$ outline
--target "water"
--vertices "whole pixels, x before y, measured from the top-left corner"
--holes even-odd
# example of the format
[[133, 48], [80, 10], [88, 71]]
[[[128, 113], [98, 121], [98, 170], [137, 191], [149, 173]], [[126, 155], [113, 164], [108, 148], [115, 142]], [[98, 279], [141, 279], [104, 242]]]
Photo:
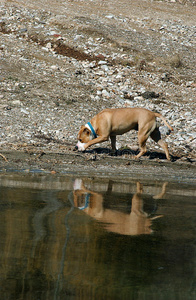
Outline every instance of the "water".
[[45, 299], [151, 299], [196, 299], [196, 195], [195, 186], [181, 183], [154, 182], [130, 180], [114, 181], [102, 178], [76, 178], [35, 174], [27, 175], [8, 174], [0, 176], [0, 289], [0, 299]]

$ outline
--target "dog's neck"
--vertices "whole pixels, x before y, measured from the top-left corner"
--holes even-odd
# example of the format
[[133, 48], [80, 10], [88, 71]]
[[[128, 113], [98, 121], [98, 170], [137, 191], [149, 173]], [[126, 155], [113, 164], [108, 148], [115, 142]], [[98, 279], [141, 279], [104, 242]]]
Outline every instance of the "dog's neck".
[[93, 127], [89, 121], [85, 126], [86, 127], [91, 131], [93, 138], [93, 139], [98, 137], [97, 136], [97, 135]]

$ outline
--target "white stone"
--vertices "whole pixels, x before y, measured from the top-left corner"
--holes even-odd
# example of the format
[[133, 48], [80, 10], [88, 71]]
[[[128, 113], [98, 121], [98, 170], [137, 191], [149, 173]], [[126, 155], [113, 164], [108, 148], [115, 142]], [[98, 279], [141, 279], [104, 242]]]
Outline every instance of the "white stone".
[[98, 65], [103, 65], [107, 64], [107, 61], [100, 60], [98, 63]]
[[19, 100], [13, 100], [12, 103], [12, 105], [17, 106], [22, 106], [22, 102]]
[[110, 97], [110, 93], [106, 90], [104, 90], [106, 89], [102, 90], [102, 96], [107, 98]]

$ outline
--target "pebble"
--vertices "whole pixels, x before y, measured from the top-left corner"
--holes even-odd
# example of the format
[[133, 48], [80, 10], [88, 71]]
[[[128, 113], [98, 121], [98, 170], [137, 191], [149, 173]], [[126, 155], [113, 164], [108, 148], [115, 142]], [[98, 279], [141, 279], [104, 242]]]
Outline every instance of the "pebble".
[[110, 97], [110, 93], [106, 90], [104, 90], [106, 89], [102, 90], [102, 96], [108, 98]]
[[13, 106], [22, 106], [22, 102], [19, 100], [13, 100], [12, 103]]

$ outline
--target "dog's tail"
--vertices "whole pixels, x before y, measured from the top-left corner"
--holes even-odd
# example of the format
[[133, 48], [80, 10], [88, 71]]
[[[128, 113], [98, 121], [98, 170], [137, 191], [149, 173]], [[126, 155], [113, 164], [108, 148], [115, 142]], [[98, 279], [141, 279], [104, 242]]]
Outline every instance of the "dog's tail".
[[155, 117], [159, 117], [161, 120], [162, 118], [162, 120], [167, 127], [172, 131], [174, 130], [167, 122], [165, 118], [159, 113], [154, 113], [155, 115]]

